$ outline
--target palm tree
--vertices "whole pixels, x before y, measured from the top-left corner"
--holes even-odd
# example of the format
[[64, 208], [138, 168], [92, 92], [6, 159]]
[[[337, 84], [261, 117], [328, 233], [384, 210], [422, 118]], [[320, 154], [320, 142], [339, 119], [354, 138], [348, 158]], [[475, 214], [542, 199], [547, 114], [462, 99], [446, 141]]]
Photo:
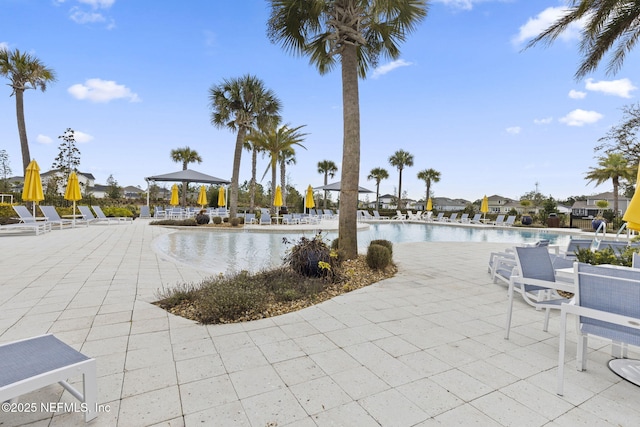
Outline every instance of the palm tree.
[[[305, 148], [301, 143], [307, 134], [299, 132], [304, 125], [292, 128], [287, 125], [281, 126], [277, 123], [272, 122], [258, 129], [252, 129], [245, 139], [258, 146], [265, 153], [269, 155], [270, 160], [262, 178], [266, 175], [270, 167], [272, 176], [271, 181], [271, 195], [275, 195], [277, 176], [277, 168], [282, 152], [292, 150], [295, 145]], [[272, 213], [276, 212], [272, 205]]]
[[398, 169], [399, 173], [398, 198], [397, 208], [402, 210], [402, 172], [405, 167], [409, 167], [413, 166], [414, 159], [412, 154], [403, 150], [398, 150], [393, 155], [389, 157], [389, 163]]
[[[318, 162], [318, 173], [324, 175], [324, 186], [328, 185], [328, 177], [334, 177], [338, 169], [336, 165], [333, 161], [329, 160], [325, 160]], [[323, 208], [326, 209], [327, 207], [327, 195], [328, 191], [326, 190], [324, 191]]]
[[24, 111], [24, 91], [28, 89], [39, 89], [44, 92], [47, 88], [47, 84], [56, 80], [55, 74], [53, 70], [47, 67], [37, 58], [29, 54], [22, 53], [17, 49], [11, 51], [4, 49], [0, 49], [0, 75], [7, 77], [10, 81], [9, 85], [12, 89], [11, 96], [15, 95], [16, 105], [16, 113], [19, 136], [22, 154], [23, 168], [25, 171], [31, 160], [29, 150]]
[[250, 204], [250, 211], [253, 212], [255, 205], [255, 197], [256, 187], [257, 179], [256, 181], [257, 173], [257, 154], [261, 151], [260, 147], [245, 139], [243, 144], [245, 149], [252, 152], [252, 165], [251, 169], [252, 171], [252, 175], [251, 180], [249, 184]]
[[417, 178], [421, 180], [425, 181], [426, 186], [426, 190], [425, 207], [431, 194], [431, 184], [439, 182], [441, 177], [441, 173], [431, 168], [420, 171], [417, 175]]
[[[173, 161], [178, 163], [182, 162], [183, 170], [188, 170], [188, 163], [201, 163], [202, 159], [200, 155], [195, 151], [186, 146], [186, 147], [171, 150], [170, 155]], [[186, 196], [188, 187], [188, 183], [184, 180], [182, 183], [182, 189], [181, 204], [183, 207], [186, 206]]]
[[580, 49], [583, 55], [583, 59], [576, 73], [575, 78], [581, 78], [595, 70], [606, 53], [616, 44], [607, 67], [607, 73], [614, 74], [620, 69], [628, 52], [634, 48], [640, 34], [640, 5], [637, 1], [621, 0], [595, 1], [591, 0], [572, 0], [567, 12], [548, 28], [528, 43], [527, 48], [542, 42], [548, 45], [552, 43], [572, 24], [581, 21], [585, 23], [581, 33]]
[[321, 74], [329, 73], [337, 64], [341, 66], [343, 102], [343, 143], [339, 225], [339, 246], [348, 260], [357, 257], [357, 212], [360, 157], [360, 122], [358, 78], [364, 78], [369, 68], [377, 66], [380, 55], [396, 59], [400, 56], [399, 46], [427, 14], [427, 0], [318, 0], [310, 1], [288, 0], [271, 0], [271, 14], [268, 24], [268, 32], [270, 39], [295, 54], [307, 55]]
[[289, 147], [280, 152], [279, 158], [280, 170], [280, 184], [282, 191], [282, 197], [284, 206], [287, 206], [286, 199], [287, 194], [286, 177], [286, 166], [296, 164], [295, 151], [294, 147]]
[[367, 180], [376, 180], [376, 210], [380, 209], [379, 208], [379, 188], [381, 180], [390, 178], [388, 172], [383, 168], [378, 167], [371, 170], [369, 176], [368, 174]]
[[280, 120], [279, 112], [281, 107], [279, 100], [271, 90], [266, 89], [262, 81], [253, 75], [246, 75], [240, 78], [232, 79], [226, 79], [219, 85], [209, 88], [209, 96], [211, 112], [211, 123], [218, 128], [227, 128], [237, 133], [234, 153], [233, 168], [231, 184], [231, 193], [229, 202], [230, 208], [229, 217], [234, 218], [237, 214], [237, 206], [239, 183], [239, 175], [242, 151], [245, 137], [253, 126], [265, 126], [267, 123]]
[[622, 154], [616, 153], [612, 153], [604, 157], [600, 157], [598, 161], [599, 168], [592, 167], [586, 175], [586, 179], [590, 182], [594, 181], [599, 185], [611, 179], [613, 185], [614, 211], [614, 216], [618, 216], [618, 211], [619, 207], [618, 202], [619, 189], [620, 179], [632, 180], [634, 177], [633, 169], [629, 166], [627, 161]]

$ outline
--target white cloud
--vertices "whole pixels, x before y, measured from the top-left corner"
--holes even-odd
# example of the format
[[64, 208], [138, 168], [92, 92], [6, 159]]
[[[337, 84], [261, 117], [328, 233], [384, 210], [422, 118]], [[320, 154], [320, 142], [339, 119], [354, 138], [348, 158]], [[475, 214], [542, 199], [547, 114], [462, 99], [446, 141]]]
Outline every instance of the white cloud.
[[106, 19], [102, 14], [93, 12], [85, 12], [75, 8], [71, 10], [70, 19], [77, 23], [81, 24], [101, 22], [104, 22]]
[[39, 134], [38, 134], [36, 138], [36, 141], [39, 143], [44, 144], [48, 144], [52, 143], [53, 139], [45, 135]]
[[399, 59], [378, 67], [373, 71], [372, 78], [375, 79], [390, 72], [396, 68], [409, 66], [413, 64], [402, 59]]
[[534, 119], [534, 124], [540, 125], [552, 123], [553, 119], [552, 117], [545, 117], [547, 118], [538, 119]]
[[0, 42], [0, 50], [9, 50], [9, 44], [6, 42]]
[[126, 86], [117, 84], [115, 81], [109, 81], [95, 78], [93, 79], [89, 79], [83, 84], [76, 84], [68, 88], [68, 92], [75, 98], [81, 100], [87, 100], [98, 103], [105, 103], [115, 99], [119, 99], [123, 98], [127, 99], [131, 102], [139, 102], [140, 98], [128, 88]]
[[[523, 25], [519, 29], [518, 35], [513, 37], [512, 42], [517, 45], [521, 44], [524, 42], [537, 36], [550, 26], [566, 13], [567, 9], [563, 7], [549, 7], [541, 12], [535, 17], [530, 19]], [[571, 24], [567, 28], [558, 38], [565, 41], [576, 40], [579, 38], [580, 29], [583, 25], [582, 20]]]
[[637, 89], [628, 78], [610, 81], [602, 81], [594, 82], [592, 78], [588, 78], [586, 81], [585, 89], [592, 91], [601, 92], [607, 95], [612, 95], [627, 98], [631, 98], [630, 92]]
[[572, 111], [564, 117], [560, 118], [559, 121], [568, 125], [569, 126], [576, 126], [580, 127], [586, 124], [590, 124], [594, 123], [598, 121], [604, 117], [603, 115], [597, 112], [593, 111], [586, 111], [581, 109], [577, 109]]
[[507, 133], [514, 135], [516, 135], [520, 133], [522, 129], [518, 126], [513, 126], [505, 129]]
[[571, 89], [568, 95], [570, 97], [568, 98], [577, 99], [584, 99], [587, 95], [587, 93], [580, 91], [575, 90]]
[[80, 131], [74, 130], [74, 138], [76, 142], [81, 143], [86, 143], [91, 141], [95, 138], [93, 136], [86, 133]]
[[111, 7], [115, 2], [115, 0], [78, 0], [79, 3], [82, 3], [87, 4], [91, 6], [95, 9], [101, 8], [103, 9], [107, 9]]
[[471, 10], [473, 6], [474, 3], [478, 3], [478, 0], [474, 1], [475, 0], [434, 0], [435, 3], [442, 3], [448, 6], [458, 9], [467, 10]]

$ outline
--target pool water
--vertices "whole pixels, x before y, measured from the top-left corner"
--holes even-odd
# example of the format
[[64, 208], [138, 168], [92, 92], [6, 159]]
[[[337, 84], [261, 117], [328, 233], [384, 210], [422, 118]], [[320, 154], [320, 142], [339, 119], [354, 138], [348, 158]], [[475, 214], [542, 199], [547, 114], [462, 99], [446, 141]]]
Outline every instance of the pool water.
[[[283, 238], [296, 243], [302, 236], [313, 238], [315, 232], [253, 232], [249, 230], [234, 232], [217, 231], [185, 230], [162, 235], [154, 241], [154, 249], [174, 261], [215, 273], [246, 270], [255, 271], [281, 265], [286, 251], [293, 244], [283, 244]], [[469, 227], [446, 225], [399, 223], [370, 224], [370, 229], [358, 231], [358, 244], [360, 252], [364, 253], [370, 241], [377, 239], [385, 239], [395, 243], [428, 241], [441, 242], [488, 242], [517, 244], [537, 241], [541, 239], [548, 239], [552, 245], [567, 246], [570, 235], [555, 234], [549, 233], [544, 230], [516, 228], [501, 229], [490, 227]], [[337, 237], [337, 231], [321, 233], [328, 243]]]

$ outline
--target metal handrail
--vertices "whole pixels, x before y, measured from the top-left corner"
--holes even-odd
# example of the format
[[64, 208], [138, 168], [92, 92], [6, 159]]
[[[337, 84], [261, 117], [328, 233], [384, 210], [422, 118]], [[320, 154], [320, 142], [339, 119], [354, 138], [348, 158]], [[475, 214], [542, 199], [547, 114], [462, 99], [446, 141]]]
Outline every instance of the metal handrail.
[[[595, 236], [594, 239], [596, 242], [600, 242], [605, 236], [606, 238], [606, 227], [607, 225], [605, 221], [601, 221], [601, 222], [595, 232]], [[598, 234], [602, 229], [602, 238], [598, 239]]]

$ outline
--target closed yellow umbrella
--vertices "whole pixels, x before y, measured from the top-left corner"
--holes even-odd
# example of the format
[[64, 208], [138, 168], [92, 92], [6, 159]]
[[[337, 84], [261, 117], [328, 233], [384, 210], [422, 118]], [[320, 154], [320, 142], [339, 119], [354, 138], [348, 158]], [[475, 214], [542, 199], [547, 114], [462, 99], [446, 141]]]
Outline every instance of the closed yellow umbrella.
[[197, 202], [197, 204], [200, 204], [202, 209], [204, 209], [204, 205], [208, 204], [206, 190], [204, 185], [203, 184], [200, 188], [198, 197]]
[[306, 192], [305, 203], [305, 208], [310, 209], [315, 207], [315, 203], [313, 193], [313, 188], [309, 185]]
[[22, 197], [23, 201], [27, 201], [34, 202], [33, 209], [33, 215], [36, 216], [35, 207], [36, 204], [44, 199], [42, 184], [40, 174], [40, 169], [36, 161], [32, 160], [27, 167], [25, 174], [24, 189], [23, 187]]
[[273, 206], [277, 207], [281, 207], [283, 205], [282, 196], [282, 192], [280, 186], [277, 186], [276, 189], [273, 204]]
[[222, 186], [219, 188], [218, 199], [218, 207], [226, 206], [225, 189], [226, 188]]
[[426, 208], [427, 211], [432, 211], [433, 208], [432, 203], [432, 199], [430, 198], [429, 197], [427, 203]]
[[176, 206], [179, 204], [178, 185], [176, 184], [174, 184], [171, 189], [171, 194], [170, 205], [172, 206]]
[[64, 199], [68, 200], [73, 202], [73, 209], [72, 214], [74, 215], [73, 219], [75, 227], [75, 222], [76, 202], [82, 199], [81, 191], [79, 183], [78, 178], [75, 172], [71, 172], [69, 176], [64, 196]]
[[640, 170], [640, 166], [639, 166], [635, 192], [623, 217], [623, 220], [627, 221], [627, 228], [636, 231], [640, 231]]
[[483, 198], [480, 209], [480, 212], [484, 214], [484, 218], [486, 219], [486, 213], [488, 213], [489, 212], [488, 199], [486, 195]]

